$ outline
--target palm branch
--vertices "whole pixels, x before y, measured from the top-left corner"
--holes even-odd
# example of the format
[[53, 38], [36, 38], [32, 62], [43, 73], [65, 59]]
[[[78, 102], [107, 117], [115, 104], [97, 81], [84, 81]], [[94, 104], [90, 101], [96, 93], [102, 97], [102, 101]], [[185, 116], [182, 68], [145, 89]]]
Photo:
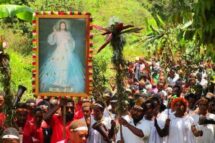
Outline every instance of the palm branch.
[[137, 28], [132, 25], [125, 25], [121, 22], [113, 22], [109, 27], [105, 28], [95, 25], [93, 27], [101, 31], [103, 31], [102, 35], [107, 36], [104, 44], [99, 48], [97, 53], [101, 52], [108, 44], [111, 44], [111, 46], [113, 49], [113, 51], [112, 62], [116, 71], [116, 75], [115, 79], [116, 81], [117, 93], [116, 93], [118, 100], [118, 114], [120, 115], [125, 111], [126, 103], [127, 98], [124, 86], [125, 68], [125, 60], [123, 56], [123, 49], [126, 42], [126, 40], [123, 35], [126, 34], [132, 33], [136, 33], [140, 31], [141, 29], [142, 28]]

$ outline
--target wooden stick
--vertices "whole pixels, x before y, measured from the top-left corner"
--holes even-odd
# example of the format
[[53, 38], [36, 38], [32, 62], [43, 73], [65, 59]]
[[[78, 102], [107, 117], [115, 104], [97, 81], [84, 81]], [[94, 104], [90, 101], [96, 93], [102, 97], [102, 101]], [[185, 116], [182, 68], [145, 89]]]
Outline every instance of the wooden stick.
[[63, 109], [63, 139], [66, 140], [66, 106], [64, 104]]
[[122, 130], [122, 125], [120, 123], [120, 137], [121, 143], [124, 143], [124, 140]]

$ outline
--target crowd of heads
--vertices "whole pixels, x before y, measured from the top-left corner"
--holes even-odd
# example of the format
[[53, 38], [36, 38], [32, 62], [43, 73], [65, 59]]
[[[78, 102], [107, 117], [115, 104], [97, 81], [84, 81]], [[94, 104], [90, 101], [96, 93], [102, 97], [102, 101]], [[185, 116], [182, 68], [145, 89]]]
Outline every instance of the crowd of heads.
[[130, 98], [135, 100], [140, 97], [145, 98], [151, 97], [155, 96], [159, 98], [161, 102], [161, 106], [163, 104], [167, 107], [170, 100], [177, 97], [181, 97], [186, 99], [189, 103], [189, 108], [196, 108], [196, 103], [201, 97], [205, 97], [210, 99], [210, 105], [214, 105], [214, 96], [215, 90], [214, 86], [215, 82], [215, 75], [214, 73], [215, 69], [215, 65], [209, 60], [202, 61], [198, 64], [192, 64], [185, 60], [183, 60], [171, 65], [163, 67], [162, 63], [154, 59], [148, 60], [143, 59], [145, 58], [136, 58], [136, 60], [128, 63], [127, 74], [127, 79], [125, 83], [125, 87], [126, 91], [128, 91]]
[[[160, 113], [170, 109], [175, 115], [180, 117], [193, 112], [199, 112], [202, 114], [210, 113], [215, 114], [215, 69], [215, 65], [209, 61], [204, 61], [197, 65], [188, 65], [185, 60], [168, 67], [162, 67], [161, 63], [153, 59], [148, 61], [143, 58], [138, 58], [134, 61], [128, 63], [127, 70], [127, 76], [125, 82], [125, 89], [128, 96], [126, 101], [127, 105], [124, 114], [129, 114], [132, 118], [135, 125], [144, 118], [151, 121], [154, 118]], [[26, 127], [29, 122], [33, 124], [32, 128], [34, 129], [32, 137], [47, 143], [51, 142], [52, 136], [55, 129], [49, 123], [47, 126], [45, 122], [50, 122], [55, 119], [49, 118], [54, 115], [62, 117], [64, 127], [68, 123], [67, 129], [70, 131], [68, 141], [74, 143], [83, 143], [87, 142], [87, 138], [91, 135], [91, 131], [90, 127], [92, 123], [91, 115], [93, 117], [95, 122], [101, 121], [104, 116], [116, 121], [120, 118], [117, 109], [117, 100], [116, 89], [103, 91], [102, 101], [96, 101], [91, 98], [68, 98], [65, 100], [60, 99], [57, 97], [46, 97], [42, 99], [30, 99], [25, 102], [18, 103], [15, 109], [13, 109], [13, 116], [12, 122], [13, 128], [6, 124], [7, 117], [12, 116], [12, 115], [5, 115], [3, 110], [4, 106], [4, 93], [0, 93], [0, 120], [1, 138], [4, 143], [14, 142], [8, 140], [17, 140], [17, 142], [24, 141]], [[119, 119], [120, 123], [125, 124], [127, 123], [123, 119]], [[93, 129], [98, 129], [98, 124], [93, 124]], [[105, 135], [104, 133], [103, 137], [107, 136], [105, 140], [106, 142], [111, 135]], [[37, 134], [43, 134], [42, 138], [38, 137]], [[115, 127], [113, 122], [110, 127]], [[55, 108], [56, 108], [53, 113], [50, 111]], [[38, 129], [42, 129], [41, 133]]]

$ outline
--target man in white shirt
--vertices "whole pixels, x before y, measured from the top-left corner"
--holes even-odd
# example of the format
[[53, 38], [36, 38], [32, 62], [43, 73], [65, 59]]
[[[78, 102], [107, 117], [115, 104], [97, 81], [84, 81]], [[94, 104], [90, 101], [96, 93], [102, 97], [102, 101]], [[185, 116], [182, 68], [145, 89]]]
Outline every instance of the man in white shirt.
[[171, 69], [170, 71], [167, 79], [168, 85], [172, 87], [175, 86], [176, 82], [178, 81], [180, 77], [179, 74], [176, 73], [175, 70]]
[[114, 124], [110, 121], [110, 119], [103, 116], [103, 111], [104, 113], [105, 106], [103, 102], [97, 102], [92, 106], [93, 114], [93, 118], [91, 118], [91, 121], [89, 130], [89, 136], [87, 142], [88, 143], [110, 143], [112, 139], [113, 136], [114, 126], [115, 128]]
[[215, 119], [215, 115], [210, 113], [208, 113], [208, 107], [209, 103], [207, 99], [205, 98], [201, 98], [197, 103], [199, 108], [198, 113], [195, 114], [191, 116], [195, 123], [197, 129], [202, 131], [202, 136], [196, 137], [196, 143], [215, 143], [215, 125], [213, 124], [208, 124], [205, 122], [207, 118], [208, 119]]
[[[120, 142], [129, 143], [144, 143], [144, 138], [146, 138], [149, 136], [151, 128], [150, 124], [143, 118], [144, 114], [144, 110], [143, 107], [139, 106], [140, 105], [135, 105], [133, 110], [134, 112], [132, 118], [128, 116], [129, 115], [119, 118], [119, 122], [122, 126], [122, 130], [119, 130], [117, 134], [117, 140], [116, 138], [117, 143], [122, 143]], [[119, 132], [122, 131], [122, 133]], [[122, 134], [122, 138], [121, 136]]]

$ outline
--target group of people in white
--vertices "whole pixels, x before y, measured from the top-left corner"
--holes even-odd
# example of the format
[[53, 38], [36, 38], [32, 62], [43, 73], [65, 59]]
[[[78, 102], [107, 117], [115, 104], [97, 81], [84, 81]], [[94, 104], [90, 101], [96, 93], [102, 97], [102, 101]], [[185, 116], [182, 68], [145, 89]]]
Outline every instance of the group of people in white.
[[[107, 131], [106, 138], [100, 129], [90, 133], [91, 140], [87, 143], [104, 143], [108, 142], [125, 143], [215, 143], [215, 111], [214, 78], [210, 79], [209, 76], [214, 75], [214, 65], [202, 64], [193, 71], [189, 71], [189, 75], [186, 75], [175, 68], [170, 69], [166, 75], [160, 66], [159, 62], [156, 62], [149, 64], [143, 59], [139, 59], [133, 63], [129, 63], [128, 70], [128, 78], [125, 86], [128, 93], [128, 105], [123, 113], [124, 114], [116, 115], [117, 101], [114, 96], [110, 98], [107, 93], [103, 95], [107, 106], [97, 105], [97, 108], [100, 108], [102, 116], [101, 120], [106, 127], [110, 129], [115, 125], [111, 121], [115, 121], [117, 125], [116, 126], [115, 135], [109, 137]], [[92, 110], [93, 114], [95, 106]], [[182, 66], [178, 68], [183, 68]]]
[[[104, 143], [108, 142], [125, 143], [185, 143], [215, 143], [215, 114], [208, 112], [209, 102], [207, 98], [203, 97], [199, 99], [196, 103], [197, 107], [194, 111], [188, 107], [188, 102], [185, 98], [179, 97], [175, 98], [169, 103], [169, 107], [161, 112], [160, 108], [161, 104], [158, 97], [149, 97], [149, 99], [145, 99], [141, 97], [136, 101], [134, 106], [129, 110], [125, 111], [123, 115], [119, 118], [116, 118], [115, 121], [119, 123], [118, 125], [116, 136], [112, 136], [112, 138], [107, 138], [101, 131], [96, 128], [92, 131], [90, 135], [91, 139], [88, 143]], [[103, 125], [110, 129], [113, 125], [111, 123], [111, 117], [113, 120], [111, 113], [105, 115], [106, 109], [100, 105], [94, 105], [99, 107], [93, 107], [93, 113], [96, 108], [100, 108], [101, 114], [103, 113], [103, 117], [97, 121], [102, 121]]]

